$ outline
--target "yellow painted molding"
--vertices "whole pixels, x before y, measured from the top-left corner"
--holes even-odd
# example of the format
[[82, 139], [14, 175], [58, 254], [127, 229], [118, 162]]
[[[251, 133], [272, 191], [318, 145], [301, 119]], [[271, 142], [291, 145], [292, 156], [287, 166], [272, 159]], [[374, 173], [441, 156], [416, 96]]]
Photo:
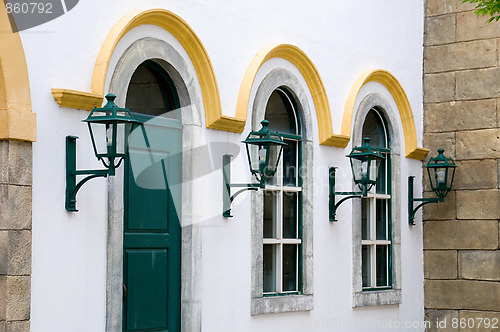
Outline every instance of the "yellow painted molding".
[[237, 103], [236, 118], [246, 119], [249, 105], [250, 94], [254, 80], [259, 69], [265, 62], [272, 58], [282, 58], [289, 61], [297, 67], [303, 76], [311, 93], [316, 110], [319, 132], [319, 138], [320, 144], [339, 147], [345, 147], [345, 143], [346, 137], [333, 134], [330, 108], [326, 92], [318, 71], [309, 57], [300, 49], [294, 45], [286, 44], [270, 45], [260, 51], [254, 58], [245, 73], [240, 89]]
[[[238, 133], [242, 133], [244, 129], [246, 122], [246, 118], [240, 118], [223, 115], [215, 120], [209, 126], [207, 125], [208, 128], [213, 129], [230, 132]], [[215, 118], [215, 116], [212, 117]]]
[[93, 109], [95, 107], [101, 107], [103, 100], [103, 95], [72, 90], [66, 89], [57, 89], [53, 88], [52, 91], [53, 96], [59, 106], [78, 109], [89, 110]]
[[13, 33], [6, 11], [0, 11], [0, 139], [29, 141], [32, 142], [36, 140], [36, 114], [31, 112], [31, 101], [28, 72], [25, 55], [21, 40], [18, 33]]
[[383, 84], [389, 91], [393, 97], [398, 109], [402, 123], [405, 143], [405, 157], [419, 160], [423, 160], [427, 154], [428, 150], [417, 146], [417, 138], [413, 114], [408, 99], [404, 90], [396, 78], [388, 71], [376, 69], [372, 69], [365, 72], [357, 78], [350, 91], [347, 99], [345, 105], [341, 129], [341, 134], [346, 137], [351, 137], [351, 128], [355, 102], [359, 92], [364, 85], [369, 82], [377, 82]]
[[413, 150], [413, 151], [406, 155], [407, 159], [408, 158], [419, 160], [423, 160], [426, 157], [430, 150], [423, 148], [418, 147]]
[[36, 114], [31, 112], [10, 110], [0, 110], [0, 140], [17, 140], [28, 141], [32, 142], [36, 141]]

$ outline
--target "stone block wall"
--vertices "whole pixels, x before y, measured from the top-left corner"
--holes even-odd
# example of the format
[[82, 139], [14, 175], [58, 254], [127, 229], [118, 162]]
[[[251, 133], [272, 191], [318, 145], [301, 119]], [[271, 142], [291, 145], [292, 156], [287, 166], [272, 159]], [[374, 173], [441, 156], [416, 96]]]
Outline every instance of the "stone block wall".
[[32, 143], [26, 142], [0, 140], [0, 332], [26, 332], [30, 331], [31, 272], [31, 254], [32, 188]]
[[[445, 148], [445, 155], [453, 157], [458, 166], [455, 177], [454, 189], [447, 197], [444, 203], [425, 205], [423, 213], [425, 299], [426, 319], [432, 324], [428, 331], [493, 331], [492, 326], [486, 328], [483, 319], [498, 320], [497, 328], [500, 329], [500, 118], [500, 23], [486, 23], [487, 17], [474, 15], [474, 5], [462, 4], [460, 0], [427, 0], [425, 5], [424, 68], [424, 146], [430, 149], [430, 155], [435, 157], [437, 148]], [[424, 196], [432, 197], [428, 183], [424, 176]]]

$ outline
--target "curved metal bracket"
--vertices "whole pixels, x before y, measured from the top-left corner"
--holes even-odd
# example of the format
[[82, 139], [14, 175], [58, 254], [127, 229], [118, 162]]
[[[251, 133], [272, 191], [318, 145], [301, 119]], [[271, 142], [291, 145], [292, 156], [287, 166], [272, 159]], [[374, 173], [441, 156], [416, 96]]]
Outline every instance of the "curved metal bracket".
[[[366, 196], [366, 193], [362, 192], [334, 192], [335, 184], [335, 175], [337, 167], [330, 167], [329, 172], [329, 218], [330, 222], [337, 222], [336, 215], [337, 208], [344, 202], [347, 200], [355, 198], [360, 198]], [[335, 202], [336, 195], [350, 195], [343, 198], [336, 203]]]
[[[413, 226], [414, 224], [415, 226], [415, 215], [418, 209], [427, 204], [434, 203], [442, 202], [445, 200], [442, 198], [414, 198], [413, 195], [413, 183], [415, 176], [409, 176], [408, 181], [408, 207], [409, 225]], [[423, 202], [419, 204], [414, 208], [414, 202], [418, 202], [417, 201]]]
[[[231, 212], [231, 204], [235, 198], [235, 197], [244, 192], [250, 190], [255, 191], [259, 189], [265, 187], [263, 178], [260, 183], [252, 184], [230, 184], [230, 163], [231, 155], [227, 154], [223, 156], [223, 217], [232, 217]], [[237, 187], [244, 188], [237, 191], [231, 196], [231, 187]]]
[[[77, 212], [76, 205], [76, 194], [83, 185], [90, 180], [97, 177], [103, 177], [105, 178], [109, 175], [115, 175], [115, 170], [113, 166], [108, 169], [100, 170], [76, 170], [76, 140], [79, 138], [75, 136], [67, 136], [66, 139], [66, 197], [65, 206], [67, 211], [73, 212]], [[77, 175], [90, 175], [80, 180], [77, 184], [76, 179]]]

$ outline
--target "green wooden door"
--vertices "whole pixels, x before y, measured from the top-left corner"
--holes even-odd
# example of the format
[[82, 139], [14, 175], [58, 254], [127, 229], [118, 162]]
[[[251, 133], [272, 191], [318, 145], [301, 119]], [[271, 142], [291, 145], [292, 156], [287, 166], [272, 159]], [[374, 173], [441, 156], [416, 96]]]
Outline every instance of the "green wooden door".
[[[166, 103], [167, 116], [154, 117], [151, 110], [139, 111], [147, 114], [133, 113], [143, 124], [134, 128], [129, 134], [129, 153], [125, 161], [124, 182], [124, 196], [123, 281], [126, 291], [123, 306], [123, 331], [164, 331], [175, 332], [180, 331], [180, 279], [181, 259], [180, 218], [182, 152], [182, 126], [179, 114]], [[143, 102], [144, 81], [149, 85], [148, 90], [154, 91], [160, 79], [154, 68], [142, 66], [136, 71], [141, 75], [133, 76], [132, 80], [138, 82], [135, 88], [131, 83], [129, 90], [135, 90], [136, 97], [127, 95], [127, 103], [131, 99], [129, 108], [133, 111], [134, 97], [137, 105]], [[149, 80], [153, 83], [148, 83], [148, 70], [158, 78]], [[158, 102], [158, 98], [151, 97], [148, 106]], [[154, 94], [147, 92], [146, 97]]]

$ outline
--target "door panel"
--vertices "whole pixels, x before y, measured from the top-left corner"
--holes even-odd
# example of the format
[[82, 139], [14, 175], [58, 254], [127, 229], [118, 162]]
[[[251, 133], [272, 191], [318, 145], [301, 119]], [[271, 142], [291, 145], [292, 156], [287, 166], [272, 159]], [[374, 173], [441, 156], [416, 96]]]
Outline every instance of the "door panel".
[[168, 281], [167, 277], [168, 265], [168, 249], [125, 249], [125, 255], [126, 265], [128, 266], [127, 275], [128, 290], [127, 299], [127, 317], [126, 319], [127, 331], [148, 331], [167, 330], [167, 289]]

